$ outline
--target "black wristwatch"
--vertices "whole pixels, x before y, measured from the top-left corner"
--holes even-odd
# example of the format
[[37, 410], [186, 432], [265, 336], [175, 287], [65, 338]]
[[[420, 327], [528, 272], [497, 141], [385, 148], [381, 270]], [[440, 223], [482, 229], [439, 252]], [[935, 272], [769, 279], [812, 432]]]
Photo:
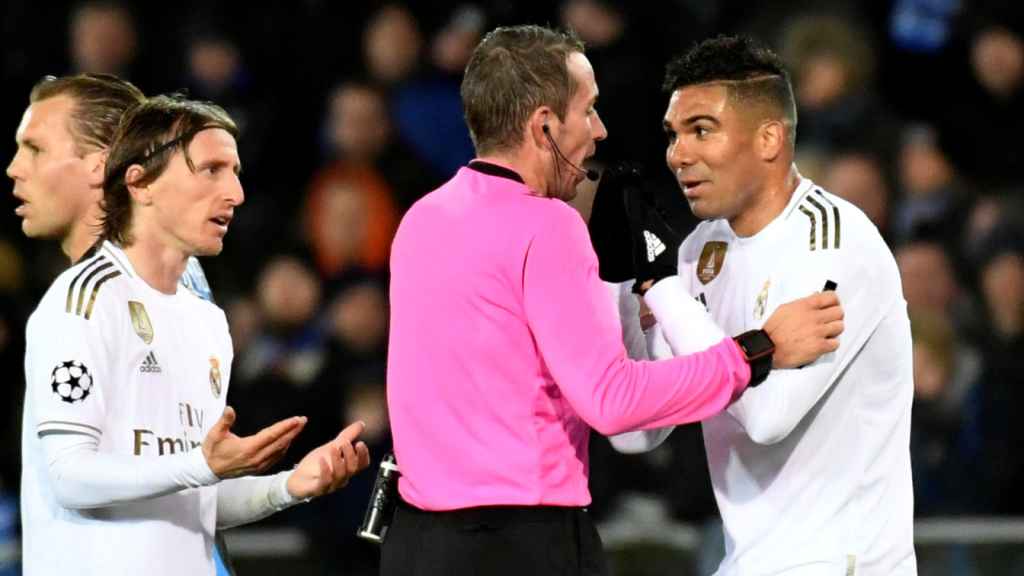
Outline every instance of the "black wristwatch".
[[758, 330], [750, 330], [733, 338], [742, 350], [745, 360], [750, 364], [751, 374], [749, 386], [754, 388], [766, 379], [771, 370], [775, 348], [774, 344], [765, 330]]

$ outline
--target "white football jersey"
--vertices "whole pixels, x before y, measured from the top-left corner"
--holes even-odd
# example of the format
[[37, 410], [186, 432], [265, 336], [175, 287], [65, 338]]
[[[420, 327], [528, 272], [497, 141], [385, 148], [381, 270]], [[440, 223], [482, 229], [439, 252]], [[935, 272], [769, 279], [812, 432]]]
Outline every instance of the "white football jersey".
[[137, 276], [123, 251], [107, 241], [94, 254], [57, 277], [28, 322], [25, 366], [27, 387], [22, 439], [23, 466], [22, 479], [23, 555], [25, 574], [214, 574], [212, 551], [216, 514], [216, 486], [197, 488], [115, 506], [81, 510], [63, 509], [55, 499], [40, 438], [48, 434], [80, 434], [96, 438], [99, 452], [149, 459], [200, 449], [203, 439], [224, 410], [233, 353], [225, 316], [220, 309], [184, 288], [169, 296], [154, 289]]
[[[778, 306], [835, 285], [846, 315], [839, 349], [800, 369], [774, 370], [763, 384], [747, 390], [729, 409], [703, 423], [710, 472], [725, 531], [726, 555], [718, 571], [719, 576], [775, 575], [886, 576], [917, 574], [913, 540], [913, 505], [909, 445], [913, 389], [910, 327], [895, 260], [875, 227], [857, 207], [802, 179], [784, 212], [753, 237], [738, 237], [724, 219], [702, 222], [681, 246], [679, 275], [690, 296], [702, 301], [724, 332], [733, 335], [762, 327]], [[661, 326], [672, 343], [671, 331], [687, 328]]]

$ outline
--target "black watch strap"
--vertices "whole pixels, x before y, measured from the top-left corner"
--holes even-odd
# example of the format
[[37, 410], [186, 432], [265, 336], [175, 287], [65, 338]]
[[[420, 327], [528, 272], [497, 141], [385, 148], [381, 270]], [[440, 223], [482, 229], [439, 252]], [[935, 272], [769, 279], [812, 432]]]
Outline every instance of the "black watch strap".
[[773, 355], [775, 350], [774, 344], [765, 330], [758, 330], [751, 330], [737, 336], [734, 339], [742, 350], [745, 358], [750, 365], [751, 375], [749, 386], [754, 388], [766, 379], [772, 368]]

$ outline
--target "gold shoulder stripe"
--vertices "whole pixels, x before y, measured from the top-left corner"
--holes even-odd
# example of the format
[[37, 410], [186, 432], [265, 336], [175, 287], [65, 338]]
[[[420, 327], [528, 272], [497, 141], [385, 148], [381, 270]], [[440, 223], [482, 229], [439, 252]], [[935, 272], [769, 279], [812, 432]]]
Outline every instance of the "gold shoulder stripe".
[[836, 249], [840, 248], [840, 239], [841, 235], [840, 222], [840, 212], [838, 207], [828, 199], [820, 189], [815, 189], [815, 191], [819, 197], [833, 209], [834, 219], [834, 225], [835, 233], [834, 246]]
[[809, 195], [805, 199], [821, 213], [822, 220], [822, 249], [826, 251], [829, 247], [829, 237], [828, 214], [824, 206]]
[[[84, 299], [84, 295], [86, 291], [86, 287], [95, 276], [101, 272], [113, 266], [112, 262], [106, 262], [92, 270], [84, 279], [78, 293], [77, 307], [75, 313], [75, 314], [81, 315]], [[94, 285], [94, 293], [96, 288]]]
[[810, 222], [809, 246], [809, 250], [812, 251], [816, 250], [816, 217], [809, 209], [802, 205], [799, 205], [799, 210], [807, 216]]
[[121, 275], [121, 271], [114, 271], [100, 278], [94, 285], [92, 293], [84, 316], [86, 320], [90, 319], [97, 295], [102, 284], [109, 280]]
[[73, 293], [78, 281], [87, 271], [98, 263], [105, 261], [104, 256], [96, 256], [93, 260], [83, 266], [82, 270], [77, 274], [69, 285], [68, 289], [66, 305], [66, 312], [71, 314], [73, 295]]
[[128, 267], [120, 256], [104, 244], [102, 248], [107, 254], [110, 259], [115, 262], [118, 268], [120, 268], [123, 273], [129, 277], [133, 277]]

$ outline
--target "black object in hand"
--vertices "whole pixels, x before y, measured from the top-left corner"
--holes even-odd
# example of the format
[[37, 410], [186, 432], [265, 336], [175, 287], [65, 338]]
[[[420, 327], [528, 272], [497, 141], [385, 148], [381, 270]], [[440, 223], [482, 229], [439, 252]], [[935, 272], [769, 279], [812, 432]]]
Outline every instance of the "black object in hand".
[[621, 163], [604, 170], [597, 187], [588, 226], [592, 243], [599, 262], [599, 274], [602, 280], [610, 282], [621, 282], [635, 278], [630, 224], [624, 210], [624, 195], [633, 193], [642, 186], [643, 174], [641, 167], [634, 163]]
[[633, 291], [640, 292], [640, 286], [648, 281], [656, 282], [666, 277], [676, 275], [678, 268], [678, 250], [684, 238], [684, 234], [669, 224], [670, 218], [655, 196], [654, 189], [649, 186], [639, 186], [624, 193], [624, 200], [632, 237], [634, 270], [636, 281]]

